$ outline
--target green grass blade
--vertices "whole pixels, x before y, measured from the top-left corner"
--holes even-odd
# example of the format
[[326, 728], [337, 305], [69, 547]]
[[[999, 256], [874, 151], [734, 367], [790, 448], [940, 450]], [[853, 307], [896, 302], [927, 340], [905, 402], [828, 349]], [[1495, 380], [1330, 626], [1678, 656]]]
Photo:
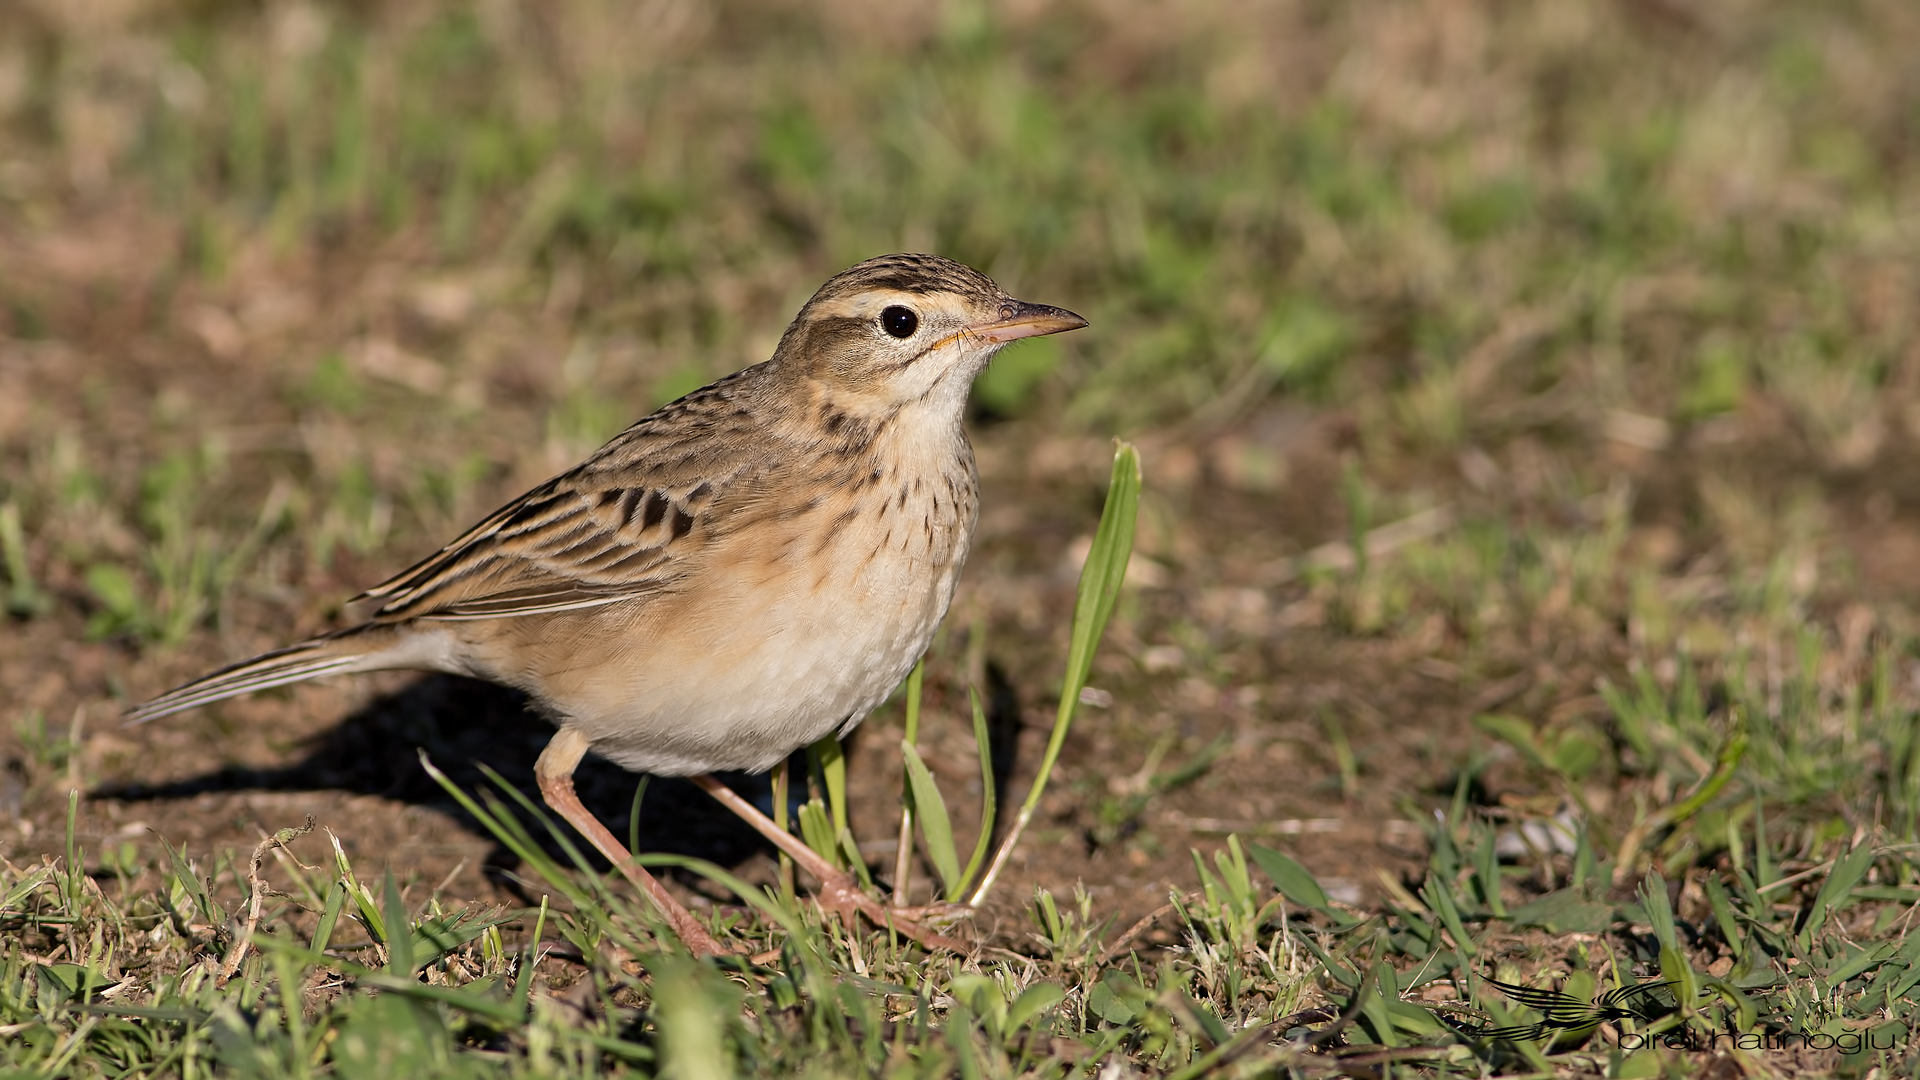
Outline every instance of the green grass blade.
[[711, 862], [691, 857], [667, 854], [648, 854], [637, 859], [646, 867], [675, 867], [688, 870], [707, 878], [732, 892], [786, 932], [792, 940], [818, 959], [816, 943], [806, 929], [798, 914], [774, 901], [767, 893]]
[[[792, 773], [790, 756], [777, 764], [770, 775], [770, 792], [772, 800], [772, 821], [781, 832], [791, 832], [790, 785]], [[795, 895], [795, 865], [791, 856], [783, 850], [778, 854], [778, 872], [781, 897], [790, 903]]]
[[1093, 654], [1117, 600], [1131, 553], [1136, 523], [1141, 476], [1138, 452], [1131, 444], [1121, 443], [1115, 456], [1106, 504], [1080, 579], [1072, 625], [1066, 671], [1055, 722], [1039, 773], [1021, 809], [1029, 812], [1038, 805], [1047, 778], [1057, 760], [1091, 668]]
[[907, 777], [917, 807], [921, 834], [926, 844], [929, 856], [949, 893], [963, 886], [950, 820], [942, 795], [916, 749], [904, 740], [901, 744]]
[[800, 835], [809, 848], [820, 854], [836, 867], [841, 864], [842, 855], [839, 849], [838, 835], [834, 832], [827, 807], [820, 800], [814, 799], [802, 804], [799, 809]]
[[414, 970], [413, 936], [395, 877], [390, 870], [384, 875], [383, 913], [387, 930], [388, 973], [400, 977], [410, 977]]
[[849, 828], [846, 768], [846, 760], [844, 752], [837, 737], [829, 736], [816, 743], [812, 749], [818, 752], [820, 765], [827, 796], [827, 802], [836, 834]]
[[520, 961], [515, 976], [513, 998], [517, 1007], [524, 1010], [529, 1002], [533, 979], [540, 956], [540, 947], [549, 913], [549, 899], [543, 894], [532, 933], [528, 940], [525, 957]]
[[698, 966], [683, 963], [666, 965], [655, 975], [656, 985], [653, 1008], [661, 1048], [662, 1074], [686, 1080], [726, 1080], [735, 1074], [727, 1053], [726, 1020], [730, 1008], [702, 982]]
[[[912, 861], [911, 855], [914, 824], [914, 803], [911, 784], [903, 777], [901, 818], [898, 833], [893, 889], [896, 904], [907, 904], [910, 886]], [[923, 657], [914, 667], [908, 678], [905, 689], [905, 728], [904, 741], [910, 745], [916, 745], [924, 677], [925, 661]]]
[[845, 863], [838, 839], [840, 833], [848, 828], [846, 790], [845, 757], [837, 737], [831, 734], [810, 745], [807, 750], [810, 767], [819, 784], [819, 790], [825, 800], [822, 814], [811, 830], [807, 829], [807, 817], [804, 806], [802, 814], [803, 836], [811, 847], [837, 868]]
[[978, 906], [985, 900], [1032, 817], [1062, 749], [1090, 669], [1094, 652], [1118, 598], [1132, 550], [1142, 478], [1138, 450], [1130, 443], [1118, 440], [1106, 502], [1078, 585], [1066, 670], [1053, 728], [1035, 780], [985, 876], [969, 903]]
[[1671, 989], [1683, 1009], [1690, 1009], [1698, 996], [1700, 978], [1689, 962], [1678, 933], [1676, 920], [1668, 894], [1665, 880], [1655, 871], [1649, 870], [1637, 890], [1637, 898], [1654, 937], [1659, 945], [1658, 961], [1662, 979], [1673, 984]]
[[857, 840], [850, 828], [840, 830], [836, 839], [841, 853], [846, 863], [853, 871], [864, 887], [870, 890], [875, 886], [870, 869], [860, 854]]
[[425, 919], [413, 928], [410, 937], [411, 958], [416, 970], [431, 965], [455, 950], [480, 937], [488, 928], [516, 921], [525, 912], [511, 912], [476, 918], [471, 912]]
[[10, 501], [0, 505], [0, 565], [4, 565], [7, 575], [8, 586], [5, 606], [8, 613], [17, 618], [27, 618], [46, 612], [52, 605], [51, 597], [38, 586], [31, 573], [27, 552], [27, 544], [18, 506]]
[[[611, 916], [616, 909], [649, 928], [656, 941], [673, 943], [679, 940], [666, 930], [660, 912], [649, 902], [629, 910], [615, 894], [607, 891], [604, 882], [569, 838], [539, 807], [490, 768], [481, 766], [482, 773], [521, 808], [544, 826], [591, 885], [585, 889], [558, 866], [532, 838], [521, 821], [489, 793], [487, 807], [483, 807], [430, 763], [422, 752], [422, 767], [497, 839], [516, 854], [533, 873], [568, 899], [578, 922], [592, 926], [596, 935], [601, 929], [626, 938], [626, 931]], [[640, 948], [638, 940], [628, 939], [628, 948]]]
[[997, 795], [993, 774], [991, 745], [986, 716], [978, 692], [970, 689], [970, 699], [974, 733], [983, 788], [981, 820], [974, 850], [957, 886], [948, 891], [949, 902], [957, 901], [971, 884], [983, 864], [989, 850], [997, 811]]
[[1290, 900], [1305, 907], [1324, 911], [1330, 909], [1330, 901], [1324, 890], [1310, 872], [1294, 859], [1276, 850], [1257, 844], [1251, 844], [1250, 849], [1251, 858], [1273, 882], [1277, 889]]
[[207, 891], [205, 883], [196, 873], [181, 849], [176, 849], [163, 838], [161, 842], [168, 855], [169, 865], [173, 874], [199, 909], [202, 918], [213, 926], [218, 927], [224, 924], [226, 917], [224, 910], [212, 900]]
[[1753, 802], [1754, 837], [1754, 850], [1752, 882], [1756, 890], [1764, 890], [1773, 884], [1779, 877], [1767, 832], [1764, 806], [1757, 790]]
[[322, 915], [311, 941], [311, 951], [316, 957], [323, 956], [330, 943], [333, 932], [343, 911], [347, 895], [347, 885], [342, 881], [336, 880], [328, 889]]
[[1451, 888], [1443, 878], [1430, 874], [1419, 894], [1421, 898], [1439, 919], [1454, 939], [1457, 950], [1470, 959], [1477, 956], [1478, 946], [1467, 930]]
[[905, 688], [905, 732], [904, 737], [908, 742], [917, 744], [917, 736], [920, 717], [925, 665], [924, 658], [917, 662], [908, 677]]
[[640, 830], [641, 812], [645, 794], [651, 779], [651, 775], [642, 775], [636, 787], [630, 808], [628, 835], [629, 842], [628, 851], [637, 852], [640, 848], [639, 834]]
[[[482, 806], [435, 766], [422, 750], [420, 757], [422, 766], [434, 780], [489, 832], [543, 879], [552, 884], [576, 906], [591, 904], [590, 894], [568, 879], [516, 822], [509, 823], [509, 816]], [[581, 868], [591, 875], [584, 858], [572, 844], [549, 821], [548, 828], [558, 837], [562, 847]], [[486, 770], [497, 784], [517, 795], [517, 789], [512, 789], [490, 770]]]
[[1849, 901], [1851, 892], [1871, 868], [1875, 857], [1873, 845], [1864, 841], [1836, 861], [1816, 894], [1800, 933], [1799, 940], [1803, 950], [1810, 950], [1815, 936], [1822, 927], [1830, 913], [1843, 909]]
[[358, 882], [338, 836], [329, 831], [329, 837], [333, 847], [338, 880], [343, 883], [347, 897], [354, 903], [356, 913], [375, 941], [384, 943], [387, 935], [386, 924], [378, 904], [374, 902], [370, 891]]

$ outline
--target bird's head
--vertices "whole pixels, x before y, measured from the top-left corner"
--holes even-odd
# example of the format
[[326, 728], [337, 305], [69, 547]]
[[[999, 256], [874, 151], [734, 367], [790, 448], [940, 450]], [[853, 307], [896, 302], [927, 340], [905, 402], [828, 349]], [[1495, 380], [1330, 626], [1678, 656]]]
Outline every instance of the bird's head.
[[784, 335], [776, 354], [782, 364], [811, 380], [841, 408], [859, 412], [886, 412], [917, 404], [959, 413], [972, 382], [999, 349], [1016, 340], [1086, 327], [1086, 319], [1061, 308], [1014, 299], [983, 274], [959, 262], [933, 255], [895, 254], [864, 261], [830, 278], [809, 300]]

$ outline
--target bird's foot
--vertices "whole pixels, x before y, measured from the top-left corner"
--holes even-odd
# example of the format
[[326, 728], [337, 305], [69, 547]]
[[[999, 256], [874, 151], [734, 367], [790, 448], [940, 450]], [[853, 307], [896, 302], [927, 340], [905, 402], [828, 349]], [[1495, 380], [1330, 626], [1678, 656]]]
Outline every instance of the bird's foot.
[[937, 929], [969, 913], [971, 909], [963, 905], [941, 903], [922, 906], [883, 905], [864, 891], [857, 880], [844, 871], [829, 868], [821, 877], [821, 887], [815, 898], [822, 908], [838, 915], [845, 925], [856, 927], [861, 916], [879, 928], [893, 930], [931, 949], [967, 952], [971, 948], [966, 942], [939, 933]]
[[881, 904], [863, 891], [856, 880], [789, 832], [776, 825], [749, 802], [711, 776], [695, 776], [691, 780], [757, 830], [822, 885], [814, 897], [823, 909], [838, 915], [846, 926], [856, 927], [861, 916], [880, 928], [894, 930], [930, 949], [938, 948], [959, 952], [970, 951], [968, 943], [938, 933], [933, 924], [949, 922], [965, 913], [966, 909], [958, 905], [939, 904], [926, 907], [894, 907]]

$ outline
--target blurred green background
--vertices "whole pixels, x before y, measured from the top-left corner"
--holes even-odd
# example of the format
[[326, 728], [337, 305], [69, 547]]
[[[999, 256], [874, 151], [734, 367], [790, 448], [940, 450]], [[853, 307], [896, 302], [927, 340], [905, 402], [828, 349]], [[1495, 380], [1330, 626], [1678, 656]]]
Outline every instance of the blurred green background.
[[[1073, 433], [1167, 436], [1170, 477], [1270, 487], [1285, 466], [1259, 418], [1273, 401], [1340, 415], [1363, 473], [1395, 489], [1494, 476], [1515, 443], [1589, 490], [1603, 487], [1607, 453], [1726, 447], [1766, 420], [1749, 449], [1789, 467], [1861, 473], [1910, 440], [1914, 406], [1916, 17], [1906, 4], [1432, 3], [1021, 3], [257, 4], [78, 0], [12, 5], [0, 15], [0, 317], [7, 348], [0, 440], [12, 503], [83, 565], [91, 547], [133, 556], [127, 540], [45, 520], [77, 490], [115, 502], [226, 464], [200, 459], [256, 444], [291, 450], [313, 558], [372, 545], [390, 521], [369, 504], [403, 491], [402, 524], [447, 525], [474, 476], [545, 444], [526, 477], [558, 467], [657, 403], [764, 355], [793, 309], [832, 270], [886, 249], [930, 249], [977, 264], [1016, 292], [1083, 310], [1095, 331], [1010, 352], [980, 384], [980, 410]], [[184, 457], [171, 474], [143, 475], [166, 453]], [[262, 489], [230, 507], [251, 518]]]
[[[977, 264], [1014, 287], [1085, 306], [1097, 333], [1012, 354], [982, 385], [982, 406], [1001, 416], [1045, 412], [1089, 432], [1217, 427], [1271, 395], [1353, 409], [1369, 453], [1445, 454], [1525, 428], [1593, 439], [1581, 422], [1615, 408], [1685, 425], [1736, 412], [1755, 391], [1776, 397], [1823, 462], [1869, 464], [1882, 439], [1856, 429], [1905, 359], [1912, 313], [1913, 15], [1904, 4], [1235, 4], [1023, 3], [253, 4], [82, 0], [11, 5], [0, 38], [0, 190], [10, 248], [4, 311], [12, 340], [179, 336], [155, 389], [194, 385], [185, 370], [243, 364], [281, 382], [286, 416], [377, 410], [360, 384], [370, 375], [420, 384], [466, 415], [514, 400], [499, 385], [521, 378], [554, 399], [554, 425], [601, 434], [645, 404], [760, 356], [798, 302], [831, 270], [886, 249], [931, 249]], [[533, 321], [599, 360], [496, 354]]]

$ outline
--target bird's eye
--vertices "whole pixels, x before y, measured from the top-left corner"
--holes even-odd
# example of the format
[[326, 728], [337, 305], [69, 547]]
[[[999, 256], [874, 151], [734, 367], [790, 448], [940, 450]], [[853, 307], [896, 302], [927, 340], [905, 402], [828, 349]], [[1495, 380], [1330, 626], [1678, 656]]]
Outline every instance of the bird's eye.
[[883, 328], [888, 334], [896, 338], [903, 339], [913, 336], [919, 325], [918, 317], [911, 309], [896, 305], [885, 308], [880, 315], [880, 321]]

